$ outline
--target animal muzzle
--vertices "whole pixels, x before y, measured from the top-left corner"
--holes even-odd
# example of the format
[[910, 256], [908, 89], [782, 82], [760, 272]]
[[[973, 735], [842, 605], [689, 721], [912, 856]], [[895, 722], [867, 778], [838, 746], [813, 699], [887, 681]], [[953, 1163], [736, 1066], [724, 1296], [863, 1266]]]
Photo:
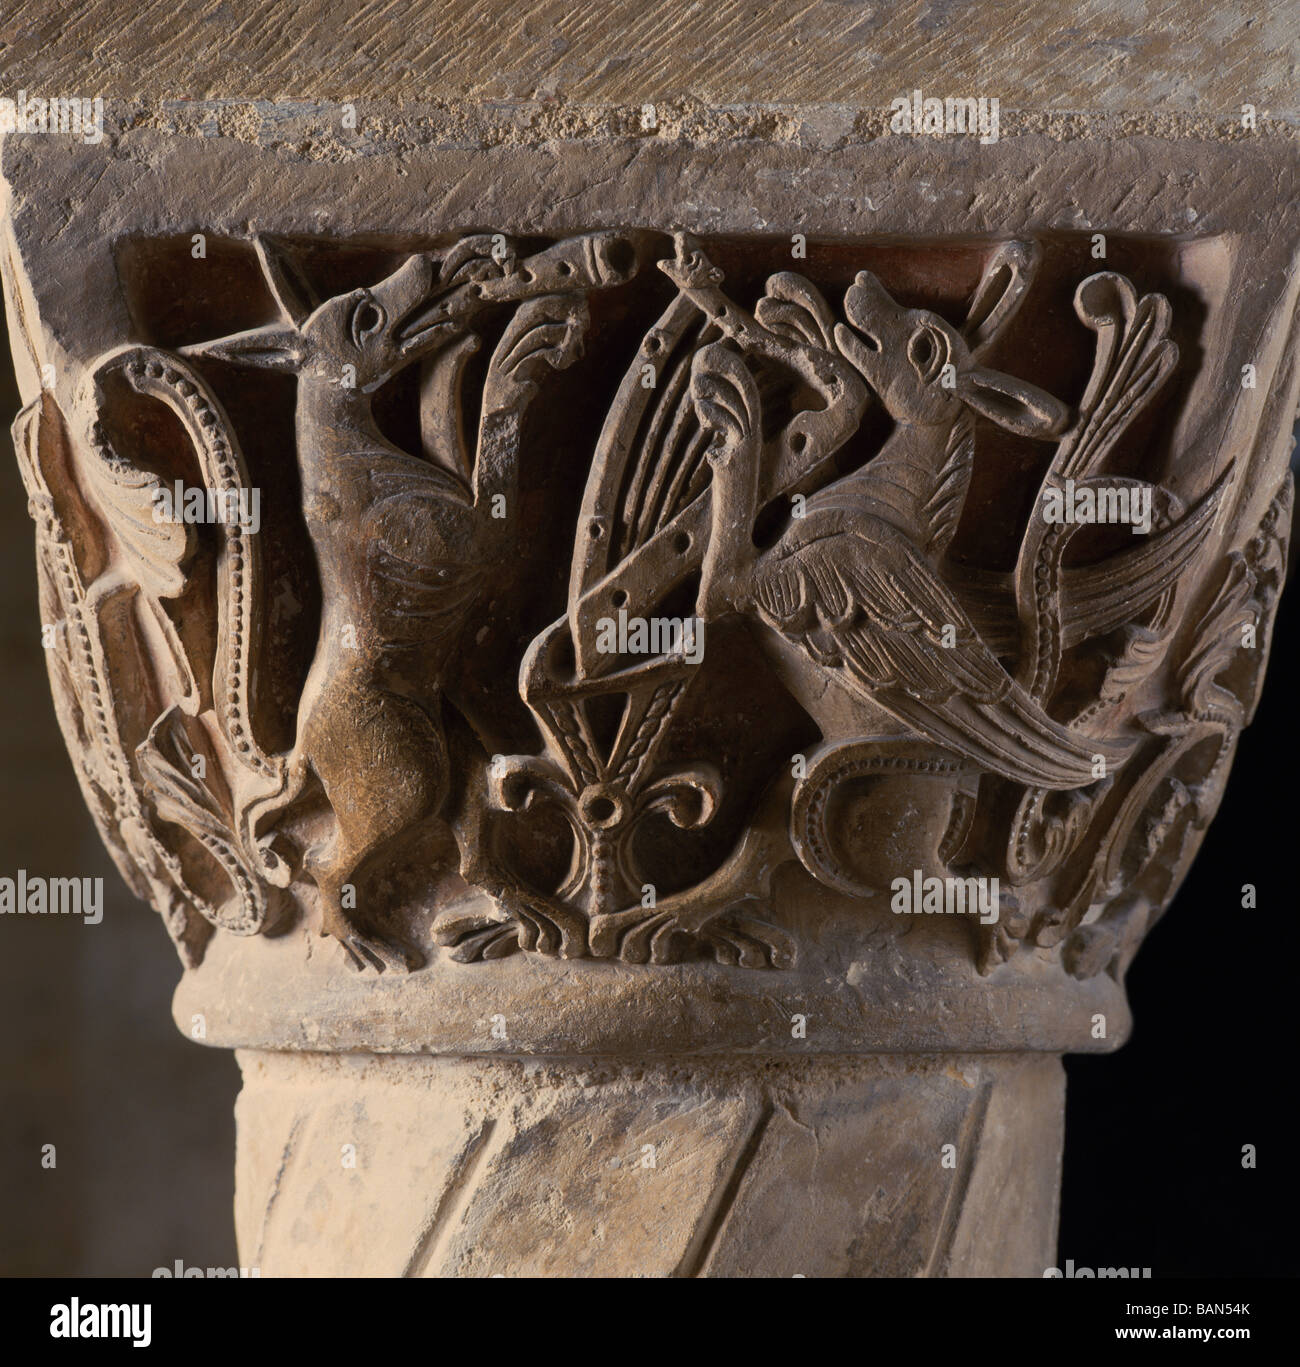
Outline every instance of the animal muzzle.
[[589, 275], [593, 281], [602, 286], [608, 286], [623, 283], [634, 275], [638, 266], [638, 256], [635, 246], [629, 238], [616, 232], [603, 232], [589, 235], [583, 239]]
[[373, 291], [377, 300], [385, 306], [390, 318], [394, 319], [394, 338], [404, 350], [419, 345], [447, 320], [446, 312], [438, 298], [438, 274], [436, 260], [427, 252], [412, 257], [392, 276]]
[[844, 307], [846, 317], [864, 336], [879, 345], [883, 342], [882, 333], [892, 332], [901, 326], [908, 311], [895, 301], [870, 271], [860, 271], [845, 296]]
[[568, 292], [621, 284], [633, 276], [639, 265], [637, 249], [629, 237], [620, 233], [608, 231], [589, 234], [565, 241], [521, 260], [516, 270], [503, 285], [503, 296], [514, 298], [529, 297], [549, 290]]

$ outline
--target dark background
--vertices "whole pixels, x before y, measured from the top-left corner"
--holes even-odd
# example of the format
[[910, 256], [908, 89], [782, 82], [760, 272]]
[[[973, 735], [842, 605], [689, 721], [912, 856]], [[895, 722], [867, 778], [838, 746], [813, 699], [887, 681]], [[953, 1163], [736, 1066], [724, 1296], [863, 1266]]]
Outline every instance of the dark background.
[[[1300, 632], [1300, 595], [1293, 584], [1282, 593], [1265, 687], [1253, 724], [1243, 733], [1222, 806], [1180, 891], [1141, 949], [1126, 980], [1136, 1026], [1131, 1042], [1115, 1055], [1067, 1057], [1067, 1126], [1058, 1265], [1152, 1267], [1152, 1276], [1297, 1275], [1300, 1264], [1291, 1230], [1296, 1210], [1296, 1179], [1289, 1160], [1298, 1108], [1280, 1067], [1296, 1042], [1295, 930], [1297, 833], [1295, 693]], [[1256, 909], [1241, 908], [1242, 884], [1256, 885]], [[1244, 1144], [1256, 1145], [1256, 1170], [1241, 1168]]]
[[[55, 721], [40, 645], [32, 532], [7, 436], [0, 465], [0, 870], [103, 876], [106, 909], [102, 925], [6, 916], [0, 956], [0, 1274], [147, 1275], [158, 1265], [233, 1266], [233, 1107], [239, 1073], [231, 1054], [190, 1044], [170, 1024], [170, 997], [181, 969], [163, 928], [126, 890], [93, 830]], [[1059, 1265], [1150, 1267], [1153, 1276], [1295, 1274], [1300, 1268], [1291, 1235], [1291, 1086], [1280, 1071], [1295, 1039], [1293, 846], [1294, 688], [1300, 609], [1295, 591], [1283, 595], [1274, 653], [1257, 720], [1244, 735], [1223, 806], [1181, 892], [1139, 955], [1128, 982], [1137, 1027], [1132, 1042], [1117, 1055], [1071, 1059]], [[0, 348], [0, 415], [6, 428], [18, 404], [6, 350]], [[57, 1168], [41, 1169], [41, 1145], [57, 1145]], [[1241, 886], [1257, 886], [1257, 909], [1241, 909]], [[1242, 1169], [1241, 1147], [1256, 1144], [1258, 1168]]]

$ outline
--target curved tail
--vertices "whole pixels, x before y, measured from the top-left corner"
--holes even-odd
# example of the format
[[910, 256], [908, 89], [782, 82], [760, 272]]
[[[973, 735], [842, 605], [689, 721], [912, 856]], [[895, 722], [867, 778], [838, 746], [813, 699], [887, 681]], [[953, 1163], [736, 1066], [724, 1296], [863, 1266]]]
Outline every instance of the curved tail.
[[896, 690], [876, 694], [876, 700], [909, 726], [987, 770], [1028, 786], [1062, 790], [1087, 786], [1111, 774], [1129, 758], [1137, 741], [1097, 739], [1071, 730], [1050, 718], [1024, 690], [1014, 686], [998, 701], [984, 702], [956, 693], [940, 705], [929, 704]]

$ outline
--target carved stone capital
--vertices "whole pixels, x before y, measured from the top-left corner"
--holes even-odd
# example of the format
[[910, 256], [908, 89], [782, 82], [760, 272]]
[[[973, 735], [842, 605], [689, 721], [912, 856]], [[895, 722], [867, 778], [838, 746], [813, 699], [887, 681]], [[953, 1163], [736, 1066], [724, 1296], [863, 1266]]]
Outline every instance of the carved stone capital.
[[[4, 285], [25, 402], [13, 436], [34, 519], [53, 695], [87, 801], [125, 879], [160, 912], [184, 962], [176, 1023], [243, 1053], [239, 1219], [244, 1255], [273, 1272], [1038, 1275], [1052, 1260], [1064, 1052], [1114, 1050], [1130, 1031], [1123, 974], [1194, 859], [1261, 687], [1291, 522], [1290, 427], [1297, 408], [1297, 166], [1275, 140], [1103, 135], [1068, 141], [1026, 123], [980, 149], [882, 130], [810, 146], [752, 125], [668, 141], [618, 127], [551, 142], [480, 112], [465, 128], [372, 124], [364, 147], [316, 153], [337, 108], [279, 111], [274, 136], [199, 138], [109, 105], [112, 139], [6, 139]], [[317, 1178], [349, 1143], [367, 1155], [355, 1182], [316, 1210]], [[816, 1237], [781, 1246], [772, 1233], [803, 1206], [826, 1212]], [[558, 1237], [541, 1194], [552, 1185], [567, 1213]], [[593, 1243], [595, 1228], [619, 1231], [612, 1264]], [[646, 1154], [658, 1184], [628, 1191]], [[1022, 1208], [998, 1206], [1014, 1170]]]

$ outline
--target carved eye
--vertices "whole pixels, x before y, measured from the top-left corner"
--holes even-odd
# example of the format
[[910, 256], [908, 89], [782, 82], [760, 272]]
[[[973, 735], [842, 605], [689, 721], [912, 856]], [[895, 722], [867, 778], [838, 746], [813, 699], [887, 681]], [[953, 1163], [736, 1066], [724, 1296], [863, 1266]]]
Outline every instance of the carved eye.
[[370, 297], [363, 297], [358, 303], [352, 318], [352, 328], [354, 339], [359, 344], [362, 338], [374, 334], [383, 326], [385, 319], [383, 311]]
[[931, 329], [922, 325], [912, 336], [908, 345], [908, 356], [914, 367], [924, 379], [931, 379], [941, 369], [944, 350], [939, 337]]

